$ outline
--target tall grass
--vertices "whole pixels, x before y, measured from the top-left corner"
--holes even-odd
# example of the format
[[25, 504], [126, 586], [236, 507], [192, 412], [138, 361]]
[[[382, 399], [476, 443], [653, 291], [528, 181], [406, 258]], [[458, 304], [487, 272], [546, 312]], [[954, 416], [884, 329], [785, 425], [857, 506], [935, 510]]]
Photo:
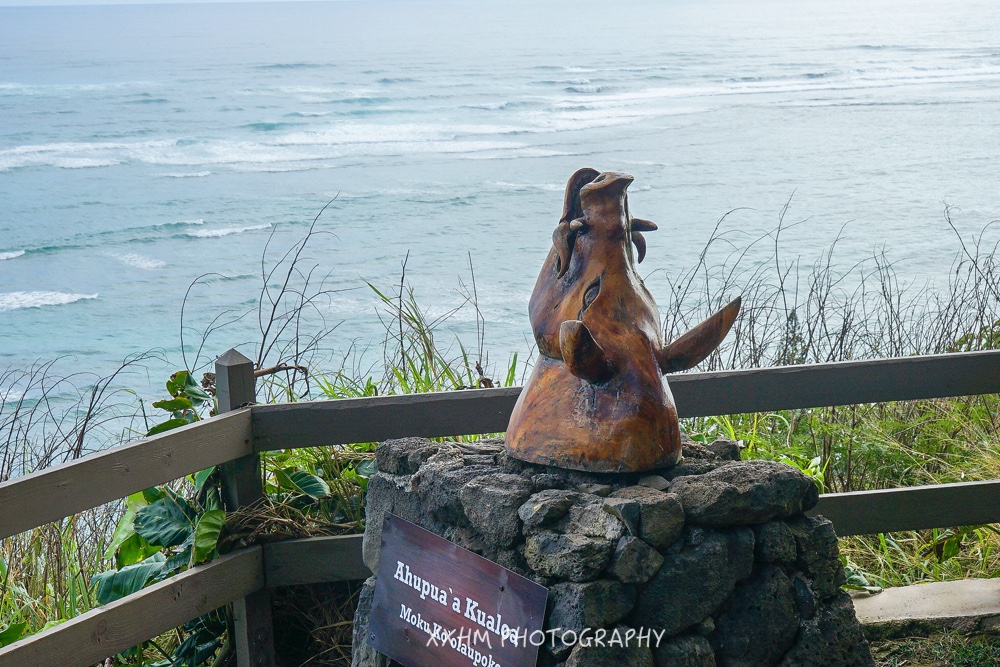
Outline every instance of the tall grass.
[[[728, 233], [714, 232], [695, 265], [667, 278], [673, 293], [662, 305], [667, 340], [679, 335], [735, 294], [743, 294], [742, 314], [725, 343], [702, 366], [705, 371], [968, 351], [1000, 348], [1000, 263], [995, 246], [986, 246], [984, 232], [967, 240], [959, 235], [947, 208], [943, 219], [953, 232], [955, 255], [944, 286], [902, 281], [884, 249], [843, 270], [835, 261], [836, 240], [803, 272], [800, 258], [787, 259], [780, 237], [787, 228], [785, 206], [775, 229], [737, 245]], [[745, 457], [778, 459], [793, 464], [814, 477], [825, 493], [1000, 478], [1000, 399], [994, 395], [805, 409], [684, 420], [685, 429], [703, 437], [725, 436], [742, 442]], [[1000, 575], [1000, 539], [992, 527], [967, 527], [949, 531], [920, 531], [896, 535], [860, 536], [841, 541], [850, 569], [876, 585], [902, 585], [921, 581]]]

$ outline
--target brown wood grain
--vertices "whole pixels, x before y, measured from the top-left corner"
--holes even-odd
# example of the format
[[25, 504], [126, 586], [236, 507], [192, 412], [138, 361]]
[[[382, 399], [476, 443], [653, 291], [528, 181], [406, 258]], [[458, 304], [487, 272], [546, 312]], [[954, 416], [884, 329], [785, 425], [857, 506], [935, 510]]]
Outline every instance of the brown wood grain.
[[[383, 525], [378, 574], [368, 629], [368, 644], [406, 667], [469, 667], [474, 661], [462, 652], [462, 645], [484, 657], [483, 665], [502, 665], [506, 667], [535, 667], [538, 649], [527, 638], [541, 631], [545, 613], [547, 590], [539, 585], [409, 522], [387, 513]], [[508, 628], [516, 628], [521, 640], [508, 639]], [[451, 633], [451, 641], [446, 641], [438, 628]]]
[[217, 559], [77, 617], [47, 631], [21, 640], [0, 650], [0, 667], [83, 667], [95, 664], [124, 650], [262, 588], [264, 582], [261, 547], [252, 547]]
[[818, 505], [809, 513], [822, 515], [831, 520], [838, 535], [842, 537], [852, 535], [994, 523], [1000, 522], [1000, 480], [971, 482], [821, 495]]
[[267, 586], [272, 587], [365, 579], [372, 574], [362, 560], [362, 535], [316, 537], [271, 543], [264, 546]]
[[247, 454], [252, 440], [249, 410], [244, 410], [176, 429], [21, 477], [0, 483], [0, 539], [124, 497], [130, 494]]

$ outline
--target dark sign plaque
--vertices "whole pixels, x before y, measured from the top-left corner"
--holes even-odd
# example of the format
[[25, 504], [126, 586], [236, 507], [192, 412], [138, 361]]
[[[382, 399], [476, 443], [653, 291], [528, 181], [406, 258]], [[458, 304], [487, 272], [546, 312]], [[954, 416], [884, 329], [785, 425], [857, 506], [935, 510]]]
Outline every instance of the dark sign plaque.
[[386, 514], [383, 524], [378, 574], [369, 626], [368, 644], [406, 667], [534, 667], [541, 638], [547, 594], [544, 587], [392, 514]]

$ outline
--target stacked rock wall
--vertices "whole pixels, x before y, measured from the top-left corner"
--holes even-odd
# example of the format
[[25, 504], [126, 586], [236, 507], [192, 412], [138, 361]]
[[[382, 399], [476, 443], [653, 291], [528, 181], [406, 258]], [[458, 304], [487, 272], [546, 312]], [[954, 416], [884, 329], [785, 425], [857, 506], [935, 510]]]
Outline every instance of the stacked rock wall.
[[[532, 465], [508, 458], [500, 441], [434, 443], [420, 438], [385, 441], [375, 450], [379, 472], [369, 481], [364, 556], [367, 566], [377, 572], [383, 516], [389, 511], [549, 588], [546, 629], [560, 628], [540, 650], [538, 665], [673, 667], [850, 667], [874, 665], [849, 598], [839, 587], [845, 581], [831, 522], [803, 514], [818, 501], [814, 483], [789, 465], [764, 461], [740, 461], [736, 443], [720, 440], [707, 446], [687, 441], [682, 464], [653, 475], [590, 474]], [[365, 584], [355, 621], [354, 667], [373, 667], [394, 664], [365, 644], [375, 579]], [[603, 628], [610, 635], [617, 627], [622, 638], [629, 629], [655, 631], [650, 641], [600, 646], [591, 641], [562, 642]]]

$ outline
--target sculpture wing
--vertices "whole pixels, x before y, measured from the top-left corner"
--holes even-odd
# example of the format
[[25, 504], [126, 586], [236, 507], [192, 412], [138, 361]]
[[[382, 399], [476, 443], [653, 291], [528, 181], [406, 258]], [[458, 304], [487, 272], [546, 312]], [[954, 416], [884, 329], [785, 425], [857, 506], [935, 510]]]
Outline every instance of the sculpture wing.
[[706, 358], [722, 342], [734, 323], [741, 307], [741, 298], [739, 296], [713, 315], [663, 348], [659, 355], [659, 365], [663, 373], [677, 372], [691, 368]]

